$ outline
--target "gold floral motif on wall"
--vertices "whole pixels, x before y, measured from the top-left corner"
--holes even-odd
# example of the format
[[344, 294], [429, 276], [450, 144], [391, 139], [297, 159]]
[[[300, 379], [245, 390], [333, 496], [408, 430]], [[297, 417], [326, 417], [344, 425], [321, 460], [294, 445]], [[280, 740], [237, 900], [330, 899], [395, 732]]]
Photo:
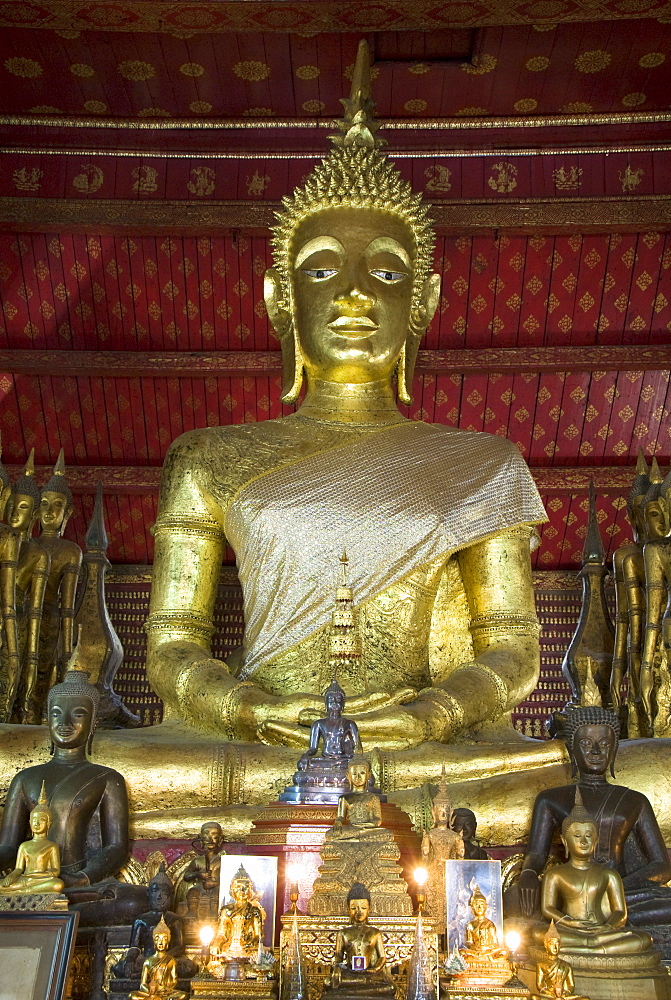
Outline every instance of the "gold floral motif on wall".
[[8, 72], [12, 73], [13, 75], [25, 78], [36, 78], [41, 76], [43, 72], [42, 67], [39, 63], [32, 59], [25, 57], [11, 57], [5, 60], [4, 65]]
[[471, 62], [462, 64], [461, 68], [465, 72], [471, 75], [483, 75], [492, 71], [496, 68], [498, 61], [496, 57], [490, 54], [482, 53], [484, 54], [474, 56]]
[[119, 64], [117, 68], [120, 75], [126, 79], [133, 81], [143, 81], [152, 78], [156, 75], [154, 67], [149, 63], [139, 60], [128, 60]]
[[242, 79], [247, 81], [256, 82], [267, 79], [270, 75], [270, 67], [265, 63], [258, 61], [248, 60], [236, 63], [233, 67], [234, 74]]
[[598, 49], [580, 53], [575, 60], [575, 66], [578, 71], [582, 73], [594, 73], [599, 72], [606, 68], [611, 62], [611, 53]]

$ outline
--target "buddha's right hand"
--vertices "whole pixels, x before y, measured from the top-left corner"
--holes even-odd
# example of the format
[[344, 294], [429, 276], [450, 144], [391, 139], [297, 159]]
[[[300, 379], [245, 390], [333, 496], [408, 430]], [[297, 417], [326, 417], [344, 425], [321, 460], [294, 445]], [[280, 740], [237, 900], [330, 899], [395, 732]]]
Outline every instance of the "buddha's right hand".
[[520, 911], [524, 917], [531, 918], [536, 910], [538, 902], [540, 884], [535, 870], [527, 869], [521, 873], [517, 883]]

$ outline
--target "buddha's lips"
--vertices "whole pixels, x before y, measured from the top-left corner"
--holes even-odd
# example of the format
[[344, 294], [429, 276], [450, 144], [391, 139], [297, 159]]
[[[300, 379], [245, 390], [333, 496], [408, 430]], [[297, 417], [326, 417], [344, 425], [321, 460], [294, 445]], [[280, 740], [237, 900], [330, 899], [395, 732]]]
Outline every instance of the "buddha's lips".
[[366, 316], [357, 317], [341, 316], [328, 325], [333, 332], [344, 333], [355, 336], [364, 337], [369, 335], [378, 329], [378, 325]]

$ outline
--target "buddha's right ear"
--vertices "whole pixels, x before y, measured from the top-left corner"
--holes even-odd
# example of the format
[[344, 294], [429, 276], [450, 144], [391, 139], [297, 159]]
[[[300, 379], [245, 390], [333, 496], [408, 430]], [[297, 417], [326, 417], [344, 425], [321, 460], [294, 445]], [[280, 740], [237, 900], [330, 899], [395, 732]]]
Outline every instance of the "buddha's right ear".
[[6, 485], [0, 493], [0, 520], [4, 517], [7, 512], [6, 510], [11, 492], [11, 484]]
[[294, 325], [290, 306], [285, 297], [281, 276], [276, 268], [271, 268], [266, 271], [264, 279], [264, 299], [270, 321], [280, 340], [282, 350], [283, 370], [282, 401], [286, 403], [294, 403], [300, 394], [303, 377], [303, 360]]

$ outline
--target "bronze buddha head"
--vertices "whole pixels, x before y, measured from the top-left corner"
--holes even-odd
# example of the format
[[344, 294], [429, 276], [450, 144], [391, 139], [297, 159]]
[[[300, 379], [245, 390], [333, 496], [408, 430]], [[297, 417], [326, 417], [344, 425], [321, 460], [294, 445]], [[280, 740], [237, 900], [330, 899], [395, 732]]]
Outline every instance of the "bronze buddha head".
[[46, 534], [62, 534], [69, 518], [73, 511], [73, 499], [71, 491], [65, 478], [64, 450], [61, 449], [52, 475], [41, 491], [40, 507], [39, 514], [42, 531]]
[[151, 880], [148, 887], [148, 896], [150, 911], [159, 912], [164, 913], [170, 909], [173, 899], [173, 886], [171, 881], [165, 870], [165, 864], [162, 863], [157, 872]]
[[572, 765], [572, 771], [574, 778], [578, 772], [582, 774], [605, 775], [608, 769], [614, 777], [614, 763], [619, 743], [620, 724], [616, 714], [599, 706], [587, 706], [567, 710], [562, 733]]
[[369, 890], [360, 882], [355, 882], [351, 887], [347, 896], [348, 915], [352, 923], [367, 923], [370, 911], [371, 898]]
[[85, 671], [69, 669], [62, 683], [53, 686], [48, 693], [47, 714], [51, 738], [54, 746], [64, 749], [74, 749], [89, 744], [89, 751], [100, 701], [100, 694], [97, 688], [88, 682], [88, 675]]
[[34, 449], [32, 449], [23, 471], [12, 486], [11, 492], [7, 501], [5, 513], [8, 523], [25, 537], [29, 537], [38, 514], [40, 501], [40, 492], [34, 478]]

